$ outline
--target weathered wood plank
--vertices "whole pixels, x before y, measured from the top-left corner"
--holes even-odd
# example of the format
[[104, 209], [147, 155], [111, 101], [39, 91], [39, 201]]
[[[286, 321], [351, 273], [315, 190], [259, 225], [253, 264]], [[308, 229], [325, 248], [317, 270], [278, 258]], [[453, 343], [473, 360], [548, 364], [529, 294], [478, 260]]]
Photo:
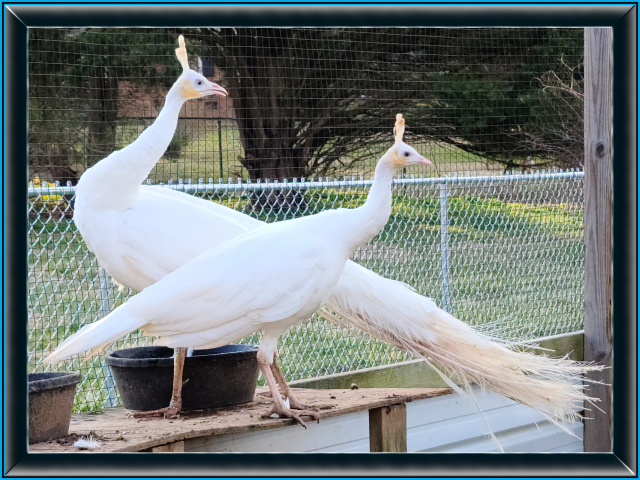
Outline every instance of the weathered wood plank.
[[370, 452], [407, 452], [406, 404], [400, 404], [391, 406], [382, 407], [369, 410], [369, 428]]
[[[234, 433], [259, 431], [290, 426], [301, 429], [293, 419], [279, 418], [261, 419], [260, 415], [269, 409], [272, 403], [267, 393], [268, 389], [261, 387], [257, 392], [253, 402], [243, 405], [221, 408], [215, 411], [190, 413], [177, 420], [158, 418], [146, 420], [137, 420], [126, 417], [126, 410], [119, 408], [106, 409], [102, 414], [79, 414], [72, 417], [70, 429], [71, 434], [87, 435], [91, 433], [101, 442], [101, 446], [91, 452], [133, 452], [148, 451], [152, 448], [195, 438]], [[356, 412], [367, 411], [372, 408], [385, 407], [450, 393], [450, 389], [381, 389], [376, 388], [353, 390], [310, 390], [294, 389], [296, 396], [301, 402], [308, 404], [334, 404], [333, 408], [319, 411], [320, 420]], [[52, 442], [46, 443], [37, 443], [29, 446], [29, 453], [44, 452], [80, 452], [71, 442]]]
[[570, 359], [578, 361], [584, 360], [584, 331], [579, 331], [570, 333], [551, 336], [537, 339], [532, 342], [549, 351], [540, 352], [547, 355], [558, 358], [568, 355]]
[[[258, 390], [255, 400], [250, 404], [224, 409], [201, 416], [193, 415], [177, 420], [156, 419], [151, 421], [138, 421], [126, 418], [124, 409], [107, 409], [101, 414], [80, 414], [73, 417], [70, 432], [84, 435], [92, 431], [102, 437], [103, 446], [98, 450], [103, 452], [130, 451], [142, 451], [187, 439], [195, 439], [232, 433], [260, 431], [286, 426], [295, 423], [289, 419], [278, 419], [260, 420], [259, 415], [269, 407], [270, 401], [264, 388]], [[337, 408], [321, 411], [321, 418], [327, 418], [450, 393], [448, 389], [436, 389], [424, 386], [443, 385], [438, 375], [421, 361], [417, 360], [395, 365], [380, 367], [330, 376], [305, 382], [314, 384], [319, 388], [333, 386], [334, 390], [299, 390], [303, 382], [291, 382], [292, 387], [297, 387], [296, 392], [304, 403], [335, 403]], [[550, 350], [549, 355], [562, 356], [573, 351], [572, 358], [581, 359], [583, 336], [581, 332], [544, 338], [537, 341], [541, 346]], [[30, 452], [78, 452], [77, 448], [53, 442], [49, 444], [37, 444], [30, 446]], [[365, 388], [370, 385], [392, 387], [392, 391], [382, 388]], [[360, 389], [350, 390], [352, 383], [357, 383]]]
[[360, 388], [370, 388], [374, 387], [387, 388], [422, 388], [429, 384], [429, 388], [446, 388], [447, 386], [435, 371], [433, 370], [422, 360], [414, 360], [391, 365], [387, 365], [309, 379], [292, 382], [290, 385], [299, 388], [330, 389], [351, 388], [352, 384], [356, 384]]
[[[330, 375], [317, 378], [294, 381], [289, 384], [297, 388], [331, 389], [350, 388], [353, 383], [362, 388], [446, 388], [447, 386], [438, 374], [422, 360], [414, 360], [396, 364], [370, 368]], [[536, 351], [554, 357], [561, 357], [568, 354], [570, 359], [577, 360], [584, 360], [584, 331], [546, 337], [532, 341], [548, 351]]]
[[[586, 247], [585, 270], [585, 300], [584, 317], [585, 339], [585, 360], [611, 366], [612, 355], [611, 344], [612, 280], [612, 125], [612, 28], [586, 28], [584, 38], [585, 62], [585, 120], [584, 124], [585, 172], [585, 239]], [[590, 395], [600, 398], [599, 406], [603, 411], [591, 408], [589, 415], [592, 419], [585, 422], [584, 447], [585, 452], [611, 452], [611, 386], [594, 384], [590, 388]], [[611, 384], [612, 373], [610, 369], [603, 372], [595, 372], [589, 375], [590, 379]]]

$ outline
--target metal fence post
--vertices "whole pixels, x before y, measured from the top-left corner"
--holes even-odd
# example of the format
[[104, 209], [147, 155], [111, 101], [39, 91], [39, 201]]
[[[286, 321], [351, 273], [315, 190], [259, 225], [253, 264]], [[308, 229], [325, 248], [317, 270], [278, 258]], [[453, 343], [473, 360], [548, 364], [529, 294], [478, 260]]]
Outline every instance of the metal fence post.
[[222, 134], [222, 125], [221, 120], [217, 120], [218, 132], [218, 137], [219, 155], [220, 177], [223, 177], [223, 163], [222, 146], [222, 142], [221, 138]]
[[441, 261], [442, 295], [442, 309], [449, 313], [451, 312], [449, 285], [449, 251], [448, 246], [449, 242], [448, 225], [449, 227], [448, 212], [448, 194], [446, 181], [439, 184], [440, 222], [440, 239]]
[[[100, 285], [100, 297], [101, 301], [100, 312], [100, 318], [103, 318], [110, 313], [109, 286], [109, 280], [106, 271], [100, 266], [98, 270]], [[104, 377], [104, 389], [107, 393], [107, 397], [103, 403], [103, 408], [114, 407], [117, 403], [115, 386], [111, 371], [103, 360], [101, 369]]]

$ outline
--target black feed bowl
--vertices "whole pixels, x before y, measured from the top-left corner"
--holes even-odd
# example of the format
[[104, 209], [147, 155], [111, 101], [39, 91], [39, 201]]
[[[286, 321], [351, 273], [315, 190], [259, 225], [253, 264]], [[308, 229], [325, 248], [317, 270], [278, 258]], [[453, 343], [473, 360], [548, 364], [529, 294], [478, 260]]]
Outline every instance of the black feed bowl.
[[[246, 403], [253, 400], [259, 371], [257, 360], [257, 347], [245, 345], [228, 345], [214, 349], [196, 350], [185, 361], [183, 376], [185, 383], [182, 390], [183, 410], [198, 410]], [[125, 408], [133, 410], [146, 411], [168, 407], [172, 393], [173, 369], [173, 349], [167, 347], [153, 346], [124, 349], [108, 353], [104, 359], [111, 370], [117, 388]]]

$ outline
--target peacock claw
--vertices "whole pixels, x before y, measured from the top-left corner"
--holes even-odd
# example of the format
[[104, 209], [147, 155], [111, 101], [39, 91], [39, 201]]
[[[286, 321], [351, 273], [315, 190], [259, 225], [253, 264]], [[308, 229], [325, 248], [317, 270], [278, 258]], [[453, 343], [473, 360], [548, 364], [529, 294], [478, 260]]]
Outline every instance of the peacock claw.
[[315, 411], [326, 410], [334, 408], [337, 404], [313, 404], [315, 405], [301, 403], [292, 397], [288, 397], [290, 404], [290, 409], [301, 410], [310, 410]]
[[308, 410], [316, 412], [317, 412], [321, 409], [318, 406], [300, 403], [293, 401], [290, 400], [290, 407], [291, 409], [300, 410]]
[[316, 420], [318, 424], [320, 419], [319, 415], [316, 411], [310, 410], [301, 410], [286, 408], [279, 408], [274, 405], [268, 412], [261, 414], [261, 418], [266, 419], [271, 417], [275, 413], [281, 418], [291, 418], [295, 419], [298, 423], [306, 429], [307, 427], [306, 423], [302, 420], [301, 416], [309, 416]]
[[167, 407], [155, 410], [148, 411], [134, 412], [127, 412], [127, 418], [147, 419], [154, 418], [176, 419], [180, 418], [181, 406], [175, 405], [170, 405]]

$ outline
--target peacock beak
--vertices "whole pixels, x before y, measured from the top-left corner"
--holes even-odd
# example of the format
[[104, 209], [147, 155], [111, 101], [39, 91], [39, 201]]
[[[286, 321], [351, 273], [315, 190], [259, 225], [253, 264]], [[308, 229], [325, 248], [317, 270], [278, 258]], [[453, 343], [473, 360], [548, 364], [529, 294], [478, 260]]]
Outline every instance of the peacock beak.
[[415, 163], [418, 164], [428, 165], [432, 165], [432, 162], [426, 158], [422, 156], [419, 156]]
[[222, 87], [215, 83], [211, 82], [209, 82], [210, 84], [210, 88], [206, 92], [215, 95], [219, 95], [228, 96], [228, 92]]

